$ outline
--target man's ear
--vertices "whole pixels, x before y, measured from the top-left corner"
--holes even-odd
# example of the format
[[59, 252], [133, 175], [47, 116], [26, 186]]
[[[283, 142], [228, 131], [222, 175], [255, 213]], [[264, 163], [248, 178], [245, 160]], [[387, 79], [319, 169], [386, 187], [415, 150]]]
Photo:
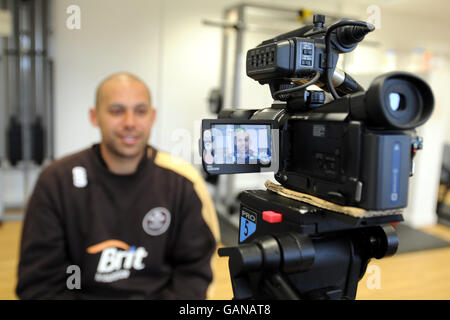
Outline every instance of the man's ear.
[[99, 126], [98, 125], [97, 112], [96, 107], [91, 107], [89, 110], [89, 117], [91, 124], [95, 127]]
[[150, 110], [151, 114], [151, 126], [152, 128], [155, 121], [157, 113], [156, 109], [153, 107], [152, 106]]

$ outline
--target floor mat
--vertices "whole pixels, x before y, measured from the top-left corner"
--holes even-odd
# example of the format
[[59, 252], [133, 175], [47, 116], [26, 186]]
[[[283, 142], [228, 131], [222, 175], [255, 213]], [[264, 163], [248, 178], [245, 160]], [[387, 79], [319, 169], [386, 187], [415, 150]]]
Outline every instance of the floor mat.
[[434, 249], [447, 247], [450, 246], [450, 242], [421, 231], [413, 228], [404, 223], [401, 223], [394, 228], [396, 228], [399, 240], [399, 246], [396, 254], [406, 253], [411, 252]]

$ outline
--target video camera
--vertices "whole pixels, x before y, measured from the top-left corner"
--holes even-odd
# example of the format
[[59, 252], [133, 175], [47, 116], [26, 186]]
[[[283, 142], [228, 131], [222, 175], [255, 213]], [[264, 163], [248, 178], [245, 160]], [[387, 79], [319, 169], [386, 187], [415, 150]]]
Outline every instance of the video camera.
[[[268, 190], [252, 190], [241, 192], [239, 247], [219, 249], [219, 255], [230, 256], [230, 270], [235, 298], [355, 298], [357, 281], [363, 276], [370, 258], [387, 256], [396, 253], [398, 243], [395, 231], [389, 224], [402, 221], [402, 209], [407, 206], [409, 177], [414, 173], [413, 156], [424, 145], [413, 129], [427, 121], [433, 112], [434, 100], [430, 87], [420, 78], [406, 72], [393, 72], [377, 76], [366, 91], [350, 76], [336, 67], [339, 54], [352, 51], [374, 27], [366, 22], [343, 19], [325, 28], [325, 16], [314, 15], [313, 25], [304, 27], [263, 42], [255, 48], [248, 50], [246, 63], [247, 75], [261, 84], [268, 84], [275, 101], [270, 108], [255, 110], [222, 110], [217, 119], [202, 120], [201, 148], [204, 170], [210, 174], [221, 174], [274, 171], [276, 180], [291, 193], [300, 192], [320, 201], [341, 206], [358, 208], [365, 213], [353, 216], [311, 202], [307, 203], [286, 197]], [[310, 85], [315, 85], [323, 90], [309, 90]]]

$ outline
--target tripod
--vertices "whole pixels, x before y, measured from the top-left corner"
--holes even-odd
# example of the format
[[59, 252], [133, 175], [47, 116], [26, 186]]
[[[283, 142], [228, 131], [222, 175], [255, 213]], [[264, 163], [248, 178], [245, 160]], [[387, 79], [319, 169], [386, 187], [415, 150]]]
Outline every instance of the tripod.
[[278, 195], [268, 190], [249, 190], [242, 193], [240, 197], [240, 245], [233, 247], [219, 248], [219, 256], [228, 256], [234, 299], [355, 299], [358, 281], [362, 278], [371, 258], [379, 259], [395, 254], [398, 246], [398, 239], [394, 228], [388, 224], [403, 220], [401, 214], [363, 218], [357, 218], [329, 211]]

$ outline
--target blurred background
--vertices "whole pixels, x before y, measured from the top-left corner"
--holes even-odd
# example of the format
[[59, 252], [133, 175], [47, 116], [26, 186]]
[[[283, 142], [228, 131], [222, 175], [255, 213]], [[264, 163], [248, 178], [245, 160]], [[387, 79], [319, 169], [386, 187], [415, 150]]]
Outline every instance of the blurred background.
[[[376, 28], [352, 53], [340, 56], [339, 65], [366, 88], [374, 77], [381, 73], [396, 70], [410, 71], [426, 80], [432, 87], [435, 97], [435, 110], [430, 120], [417, 131], [424, 137], [424, 149], [416, 156], [416, 173], [410, 182], [409, 205], [404, 214], [406, 224], [415, 229], [438, 224], [449, 225], [450, 215], [449, 171], [450, 167], [450, 87], [449, 1], [427, 0], [330, 0], [274, 1], [188, 0], [0, 0], [0, 222], [21, 221], [26, 204], [39, 172], [53, 160], [85, 148], [100, 140], [100, 133], [88, 122], [88, 108], [93, 106], [96, 87], [103, 78], [115, 72], [126, 71], [136, 74], [149, 85], [157, 112], [157, 119], [151, 135], [150, 143], [201, 168], [198, 146], [201, 118], [216, 118], [215, 110], [218, 106], [242, 108], [270, 107], [272, 100], [268, 87], [262, 86], [245, 75], [245, 55], [247, 50], [274, 36], [312, 23], [312, 14], [326, 14], [329, 23], [344, 17], [372, 22]], [[215, 201], [224, 234], [223, 243], [237, 242], [237, 194], [244, 189], [262, 188], [265, 179], [273, 179], [273, 174], [246, 174], [235, 176], [221, 176], [208, 187]], [[16, 245], [19, 235], [13, 236]]]

